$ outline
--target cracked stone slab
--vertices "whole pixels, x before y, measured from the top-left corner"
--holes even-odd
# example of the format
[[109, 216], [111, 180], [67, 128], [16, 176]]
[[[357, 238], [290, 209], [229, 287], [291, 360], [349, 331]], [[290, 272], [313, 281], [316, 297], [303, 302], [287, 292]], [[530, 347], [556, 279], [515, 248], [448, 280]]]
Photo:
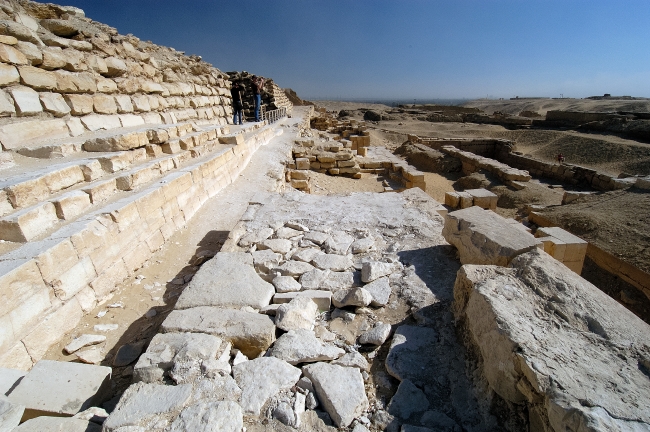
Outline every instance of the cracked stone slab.
[[274, 286], [260, 278], [253, 266], [253, 260], [250, 254], [238, 252], [220, 252], [212, 259], [205, 263], [195, 275], [179, 297], [175, 309], [186, 309], [199, 306], [209, 306], [239, 308], [247, 306], [259, 309], [269, 304], [275, 292]]
[[338, 359], [346, 351], [333, 345], [321, 342], [315, 335], [314, 331], [302, 329], [291, 330], [278, 338], [271, 349], [269, 351], [269, 355], [283, 360], [293, 365], [306, 362], [328, 361]]
[[354, 419], [362, 414], [368, 407], [368, 401], [365, 391], [363, 379], [359, 369], [346, 367], [324, 363], [316, 363], [303, 367], [303, 372], [313, 383], [317, 396], [336, 425], [340, 427], [348, 427]]
[[274, 342], [276, 329], [273, 319], [266, 315], [231, 309], [226, 309], [206, 306], [182, 310], [173, 310], [161, 325], [161, 331], [167, 333], [172, 332], [183, 333], [181, 332], [203, 333], [216, 336], [224, 340], [231, 342], [234, 347], [240, 350], [249, 357], [255, 357], [266, 350]]
[[301, 370], [280, 359], [273, 357], [263, 357], [241, 363], [233, 367], [233, 376], [238, 385], [242, 390], [241, 405], [245, 413], [259, 415], [262, 407], [269, 399], [281, 390], [293, 387], [298, 381], [301, 375]]

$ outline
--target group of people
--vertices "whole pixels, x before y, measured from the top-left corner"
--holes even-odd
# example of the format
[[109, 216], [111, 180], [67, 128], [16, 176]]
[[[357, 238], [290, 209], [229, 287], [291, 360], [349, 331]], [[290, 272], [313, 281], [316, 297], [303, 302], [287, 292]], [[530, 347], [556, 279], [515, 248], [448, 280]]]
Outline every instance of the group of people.
[[[234, 112], [233, 123], [239, 125], [243, 124], [243, 94], [245, 89], [240, 79], [233, 83], [231, 90], [231, 93], [233, 101], [233, 108]], [[255, 107], [255, 122], [260, 122], [261, 94], [265, 80], [264, 78], [253, 75], [251, 83], [251, 91], [254, 95]]]

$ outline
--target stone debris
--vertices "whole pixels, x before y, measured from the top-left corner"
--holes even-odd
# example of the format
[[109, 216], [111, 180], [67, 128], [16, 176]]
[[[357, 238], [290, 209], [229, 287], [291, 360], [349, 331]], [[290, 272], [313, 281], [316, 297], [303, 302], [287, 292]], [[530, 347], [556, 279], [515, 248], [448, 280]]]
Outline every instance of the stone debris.
[[370, 366], [367, 360], [360, 353], [356, 352], [347, 353], [337, 359], [332, 361], [331, 364], [336, 365], [347, 367], [355, 367], [363, 371], [369, 371]]
[[310, 363], [314, 362], [335, 360], [345, 353], [345, 350], [332, 345], [326, 344], [317, 339], [313, 331], [304, 329], [291, 330], [280, 337], [269, 351], [269, 355], [285, 361], [293, 365], [301, 363]]
[[286, 331], [301, 329], [313, 330], [316, 316], [318, 312], [318, 306], [311, 298], [304, 296], [297, 296], [288, 303], [281, 305], [276, 312], [275, 325], [279, 328]]
[[82, 419], [43, 416], [28, 420], [12, 430], [18, 432], [102, 432], [102, 426], [98, 424]]
[[98, 335], [85, 334], [75, 339], [72, 342], [64, 347], [64, 351], [69, 354], [71, 354], [86, 346], [95, 345], [103, 342], [106, 340], [106, 336]]
[[391, 324], [385, 324], [381, 322], [377, 322], [374, 328], [365, 332], [360, 335], [358, 340], [360, 344], [367, 344], [379, 346], [383, 344], [388, 338], [390, 334], [391, 330]]
[[346, 256], [334, 254], [318, 254], [312, 259], [311, 263], [316, 267], [322, 270], [330, 270], [336, 272], [340, 271], [344, 271], [352, 266], [352, 261]]
[[392, 263], [376, 262], [364, 262], [362, 266], [361, 273], [361, 280], [366, 283], [372, 282], [379, 278], [390, 275], [394, 270], [394, 266]]
[[400, 383], [396, 393], [392, 398], [387, 408], [388, 413], [402, 419], [409, 419], [413, 413], [418, 413], [426, 411], [429, 406], [429, 402], [424, 392], [418, 388], [409, 380], [405, 379]]
[[351, 288], [349, 289], [341, 289], [333, 293], [332, 298], [332, 302], [335, 307], [340, 308], [351, 306], [368, 306], [372, 301], [373, 297], [368, 291], [363, 288]]
[[13, 403], [4, 395], [0, 395], [0, 430], [10, 431], [14, 428], [19, 425], [23, 416], [25, 410], [25, 406], [19, 404]]
[[371, 294], [372, 298], [370, 305], [376, 307], [385, 306], [388, 302], [392, 291], [388, 277], [380, 277], [367, 284], [362, 287]]
[[301, 284], [292, 277], [288, 276], [276, 276], [272, 281], [277, 293], [295, 292], [300, 291], [302, 288]]
[[76, 357], [82, 362], [88, 364], [99, 364], [104, 360], [105, 356], [103, 352], [101, 347], [95, 347], [80, 351], [75, 352]]
[[312, 382], [319, 399], [336, 425], [340, 427], [347, 427], [354, 419], [362, 414], [368, 407], [368, 401], [365, 391], [363, 379], [358, 368], [351, 368], [323, 363], [317, 363], [303, 367], [303, 372]]
[[86, 410], [76, 414], [72, 417], [77, 419], [86, 420], [93, 423], [102, 424], [108, 416], [107, 411], [103, 408], [95, 407], [91, 407]]
[[245, 413], [259, 415], [263, 405], [274, 395], [280, 390], [288, 389], [295, 385], [301, 375], [301, 371], [288, 363], [275, 357], [263, 357], [239, 364], [233, 368], [233, 375], [237, 385], [242, 389], [241, 405]]

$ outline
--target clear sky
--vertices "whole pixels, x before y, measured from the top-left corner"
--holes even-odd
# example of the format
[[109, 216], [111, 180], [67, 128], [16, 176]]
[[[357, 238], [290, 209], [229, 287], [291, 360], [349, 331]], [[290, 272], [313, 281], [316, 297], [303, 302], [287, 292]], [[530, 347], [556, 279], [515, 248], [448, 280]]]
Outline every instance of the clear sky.
[[123, 34], [131, 33], [142, 39], [200, 56], [223, 71], [242, 70], [273, 78], [281, 87], [291, 87], [306, 99], [351, 98], [403, 99], [505, 97], [523, 96], [580, 97], [605, 94], [650, 97], [650, 0], [644, 0], [344, 0], [267, 0], [261, 1], [177, 0], [68, 0], [62, 3], [83, 8], [88, 17], [115, 27]]

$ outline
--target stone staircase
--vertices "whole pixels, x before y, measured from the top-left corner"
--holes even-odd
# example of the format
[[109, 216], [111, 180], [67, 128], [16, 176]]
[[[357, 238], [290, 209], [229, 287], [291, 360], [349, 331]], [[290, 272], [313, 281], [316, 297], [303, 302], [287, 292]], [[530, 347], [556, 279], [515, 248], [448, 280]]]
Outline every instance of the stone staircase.
[[62, 158], [31, 161], [37, 167], [27, 173], [16, 168], [0, 183], [6, 200], [0, 222], [0, 237], [3, 241], [0, 259], [0, 285], [4, 286], [0, 325], [3, 337], [0, 341], [0, 366], [27, 369], [41, 358], [49, 347], [78, 323], [81, 318], [99, 302], [107, 298], [119, 283], [140, 266], [178, 229], [184, 226], [204, 203], [236, 178], [257, 148], [270, 140], [278, 131], [278, 126], [255, 123], [238, 126], [182, 122], [146, 128], [115, 129], [110, 132], [88, 135], [79, 150]]

